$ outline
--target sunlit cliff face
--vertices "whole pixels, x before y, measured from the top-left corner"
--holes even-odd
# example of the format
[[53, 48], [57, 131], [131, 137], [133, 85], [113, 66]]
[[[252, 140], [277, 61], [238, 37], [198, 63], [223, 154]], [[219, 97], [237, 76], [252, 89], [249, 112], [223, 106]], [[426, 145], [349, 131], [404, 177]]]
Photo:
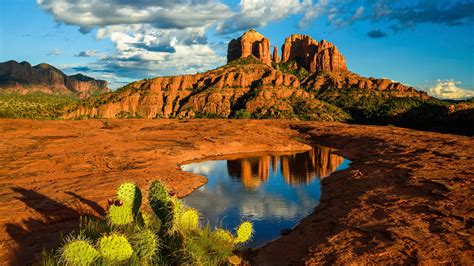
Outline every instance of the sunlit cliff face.
[[325, 178], [337, 169], [344, 161], [343, 157], [333, 154], [331, 148], [325, 147], [317, 146], [305, 153], [290, 155], [263, 156], [231, 160], [227, 161], [227, 167], [229, 175], [240, 179], [243, 185], [247, 188], [257, 188], [263, 183], [267, 181], [272, 172], [275, 173], [280, 169], [286, 183], [294, 185], [309, 182], [315, 178]]

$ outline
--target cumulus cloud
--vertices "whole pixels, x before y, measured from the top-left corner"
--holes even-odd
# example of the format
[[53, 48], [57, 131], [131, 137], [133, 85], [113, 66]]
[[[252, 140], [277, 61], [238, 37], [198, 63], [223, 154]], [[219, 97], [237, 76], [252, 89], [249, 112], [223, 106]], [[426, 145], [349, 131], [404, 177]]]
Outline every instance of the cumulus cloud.
[[373, 22], [388, 21], [393, 23], [390, 27], [395, 33], [408, 28], [412, 28], [419, 24], [425, 23], [442, 24], [449, 26], [454, 26], [472, 24], [474, 21], [474, 1], [470, 0], [452, 0], [448, 1], [430, 0], [423, 0], [402, 2], [400, 1], [376, 0], [362, 0], [370, 11], [370, 15], [360, 18], [362, 21], [367, 19]]
[[450, 26], [454, 26], [464, 24], [469, 24], [474, 22], [474, 2], [470, 0], [468, 1], [448, 1], [428, 0], [424, 0], [405, 5], [400, 7], [392, 6], [387, 7], [389, 13], [387, 14], [388, 18], [395, 21], [402, 27], [412, 27], [420, 23], [425, 23], [444, 24]]
[[300, 22], [300, 26], [306, 26], [312, 21], [317, 18], [325, 16], [330, 24], [336, 27], [348, 26], [358, 21], [369, 21], [375, 23], [382, 21], [391, 22], [390, 29], [396, 32], [411, 28], [423, 23], [442, 24], [450, 26], [467, 25], [472, 25], [474, 22], [474, 1], [470, 0], [452, 0], [448, 1], [430, 0], [398, 1], [378, 0], [319, 0], [305, 11], [303, 18]]
[[437, 98], [444, 99], [455, 99], [453, 100], [464, 99], [474, 97], [474, 90], [465, 89], [458, 87], [460, 83], [453, 80], [437, 80], [435, 84], [427, 90], [429, 95]]
[[220, 33], [229, 33], [264, 26], [271, 22], [280, 20], [294, 14], [304, 13], [307, 8], [311, 7], [312, 4], [311, 0], [263, 0], [259, 1], [251, 0], [241, 0], [239, 6], [239, 11], [237, 12], [231, 17], [218, 25], [217, 30]]
[[172, 47], [177, 51], [173, 53], [151, 51], [133, 47], [129, 49], [117, 51], [114, 55], [101, 59], [97, 63], [101, 68], [115, 71], [118, 75], [129, 78], [134, 79], [150, 78], [159, 75], [173, 75], [178, 73], [183, 74], [200, 72], [225, 63], [225, 58], [216, 54], [208, 45], [197, 44], [192, 46], [176, 45]]
[[307, 7], [307, 8], [302, 18], [299, 23], [299, 27], [305, 27], [309, 25], [313, 20], [321, 16], [328, 10], [329, 6], [330, 0], [320, 0], [315, 4]]
[[185, 0], [162, 0], [158, 1], [146, 0], [104, 0], [100, 1], [80, 0], [37, 0], [37, 3], [45, 10], [53, 15], [56, 21], [72, 25], [78, 25], [83, 33], [89, 32], [92, 28], [97, 27], [112, 25], [145, 24], [153, 24], [157, 27], [162, 28], [171, 28], [182, 29], [192, 27], [198, 27], [211, 24], [217, 21], [223, 20], [231, 15], [229, 7], [223, 3], [212, 0], [191, 1]]

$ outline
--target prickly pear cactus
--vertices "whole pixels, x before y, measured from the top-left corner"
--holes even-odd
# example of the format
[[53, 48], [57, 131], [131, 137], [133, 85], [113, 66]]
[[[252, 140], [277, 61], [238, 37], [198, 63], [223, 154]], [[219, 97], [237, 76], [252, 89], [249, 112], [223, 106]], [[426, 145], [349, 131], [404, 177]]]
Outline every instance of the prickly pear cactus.
[[149, 191], [149, 199], [150, 203], [158, 201], [161, 202], [166, 202], [170, 200], [167, 189], [158, 181], [153, 181], [150, 186]]
[[130, 206], [123, 204], [125, 205], [119, 206], [112, 205], [109, 207], [108, 216], [110, 224], [115, 225], [125, 225], [134, 222], [134, 217], [133, 212]]
[[237, 232], [237, 237], [236, 237], [234, 242], [237, 243], [243, 243], [248, 241], [252, 237], [253, 231], [253, 227], [252, 223], [248, 222], [244, 222], [238, 227]]
[[130, 236], [130, 241], [132, 244], [134, 250], [138, 257], [145, 260], [150, 260], [155, 254], [157, 250], [158, 246], [158, 240], [154, 232], [150, 230], [142, 230]]
[[177, 229], [185, 232], [194, 231], [198, 229], [199, 229], [199, 214], [195, 209], [189, 208], [189, 209], [182, 211], [176, 218], [176, 223]]
[[172, 200], [169, 196], [167, 191], [165, 187], [158, 181], [154, 181], [150, 186], [148, 196], [149, 204], [151, 208], [158, 218], [161, 220], [163, 228], [168, 230], [172, 228], [175, 214], [175, 205]]
[[212, 234], [214, 241], [225, 244], [232, 245], [234, 241], [234, 238], [232, 234], [226, 230], [222, 229], [216, 229]]
[[140, 211], [136, 219], [137, 224], [142, 228], [148, 228], [150, 225], [150, 215], [141, 211]]
[[62, 249], [61, 255], [63, 260], [69, 265], [74, 265], [81, 266], [90, 265], [96, 261], [100, 257], [99, 253], [88, 241], [84, 240], [72, 240], [64, 245]]
[[110, 264], [123, 262], [131, 258], [133, 251], [132, 247], [128, 240], [124, 235], [116, 233], [109, 234], [111, 235], [104, 236], [99, 239], [98, 247], [102, 258]]
[[134, 216], [138, 216], [137, 215], [141, 206], [142, 200], [142, 194], [140, 189], [135, 184], [127, 182], [128, 183], [125, 183], [121, 184], [117, 192], [117, 198], [122, 201], [124, 205], [127, 205], [131, 207], [133, 212]]

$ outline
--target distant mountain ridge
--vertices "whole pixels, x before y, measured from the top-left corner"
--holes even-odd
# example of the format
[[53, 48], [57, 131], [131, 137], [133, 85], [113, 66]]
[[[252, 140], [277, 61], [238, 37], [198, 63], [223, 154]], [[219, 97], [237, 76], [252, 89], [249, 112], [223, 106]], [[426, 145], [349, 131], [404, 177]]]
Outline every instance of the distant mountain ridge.
[[47, 93], [59, 93], [72, 94], [77, 96], [83, 98], [109, 91], [108, 84], [106, 80], [97, 80], [81, 74], [77, 74], [69, 76], [65, 74], [60, 70], [48, 64], [43, 63], [33, 66], [26, 61], [19, 63], [13, 60], [0, 63], [0, 90], [10, 90], [17, 91], [24, 94], [25, 93], [36, 91]]

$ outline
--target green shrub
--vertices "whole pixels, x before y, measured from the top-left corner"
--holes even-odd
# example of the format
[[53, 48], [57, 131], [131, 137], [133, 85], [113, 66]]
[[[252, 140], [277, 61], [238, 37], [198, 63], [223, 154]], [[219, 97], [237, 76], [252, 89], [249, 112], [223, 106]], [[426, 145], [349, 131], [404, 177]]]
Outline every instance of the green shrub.
[[70, 104], [76, 103], [80, 100], [73, 95], [55, 94], [48, 94], [37, 92], [30, 93], [23, 95], [18, 93], [2, 92], [0, 94], [0, 118], [17, 118], [40, 119], [58, 119], [66, 112], [65, 107]]
[[241, 109], [239, 110], [235, 113], [234, 118], [241, 119], [251, 119], [253, 117], [252, 113], [248, 111], [245, 109]]

